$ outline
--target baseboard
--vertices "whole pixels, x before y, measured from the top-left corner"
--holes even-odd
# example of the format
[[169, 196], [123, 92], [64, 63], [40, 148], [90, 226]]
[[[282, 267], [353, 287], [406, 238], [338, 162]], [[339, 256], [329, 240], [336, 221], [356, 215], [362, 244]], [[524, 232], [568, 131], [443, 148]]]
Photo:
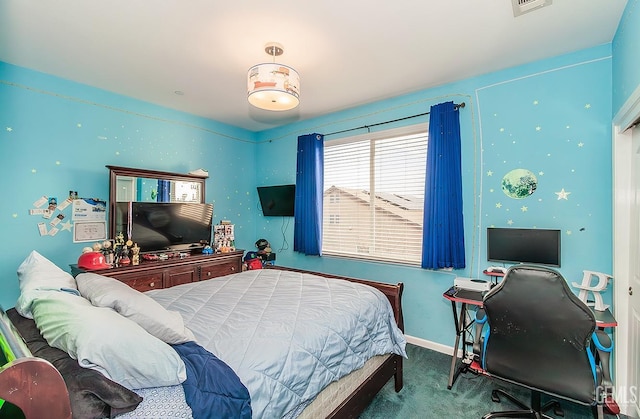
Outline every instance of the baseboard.
[[[453, 347], [441, 344], [423, 339], [415, 337], [409, 335], [405, 335], [406, 341], [411, 344], [442, 353], [449, 355], [453, 355]], [[460, 349], [459, 351], [459, 356], [462, 356]]]

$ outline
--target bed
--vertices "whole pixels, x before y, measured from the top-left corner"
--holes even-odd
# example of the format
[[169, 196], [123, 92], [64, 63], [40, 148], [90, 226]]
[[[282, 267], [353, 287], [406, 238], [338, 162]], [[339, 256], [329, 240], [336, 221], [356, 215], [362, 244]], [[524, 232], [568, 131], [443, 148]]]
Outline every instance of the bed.
[[[250, 416], [258, 418], [354, 417], [365, 408], [382, 386], [394, 376], [396, 392], [402, 388], [402, 359], [406, 357], [401, 300], [403, 287], [401, 283], [394, 285], [280, 267], [271, 267], [140, 294], [114, 279], [94, 274], [83, 274], [76, 277], [78, 293], [68, 292], [72, 285], [24, 288], [15, 308], [25, 313], [25, 306], [32, 304], [33, 321], [51, 346], [63, 348], [70, 337], [57, 332], [62, 317], [71, 323], [70, 329], [90, 334], [97, 328], [83, 329], [86, 318], [98, 308], [102, 308], [101, 315], [117, 315], [168, 341], [185, 362], [188, 375], [203, 373], [206, 369], [187, 361], [183, 349], [191, 344], [207, 353], [207, 366], [214, 362], [230, 369], [241, 386], [233, 398], [240, 400], [243, 386], [250, 395]], [[171, 397], [170, 405], [176, 409], [175, 417], [203, 417], [203, 407], [196, 404], [186, 381], [172, 383], [171, 379], [147, 382], [148, 376], [141, 377], [142, 382], [121, 380], [92, 357], [88, 370], [101, 372], [106, 378], [131, 391], [142, 399], [128, 412], [120, 410], [118, 417], [153, 417], [162, 408], [166, 418], [175, 416], [161, 400]], [[139, 335], [129, 334], [130, 323], [122, 323], [112, 333], [137, 341]], [[82, 348], [70, 347], [68, 353], [81, 364], [88, 359]], [[200, 399], [210, 400], [210, 389], [198, 389]], [[99, 338], [108, 340], [111, 332], [108, 328], [100, 328]], [[68, 308], [72, 304], [71, 315], [67, 318], [59, 314], [60, 307]], [[119, 358], [135, 358], [130, 344], [124, 351], [128, 356]], [[189, 359], [200, 359], [204, 355], [200, 352]], [[108, 357], [110, 363], [115, 362], [111, 352]], [[204, 406], [207, 410], [220, 407]], [[208, 381], [200, 376], [198, 382]]]

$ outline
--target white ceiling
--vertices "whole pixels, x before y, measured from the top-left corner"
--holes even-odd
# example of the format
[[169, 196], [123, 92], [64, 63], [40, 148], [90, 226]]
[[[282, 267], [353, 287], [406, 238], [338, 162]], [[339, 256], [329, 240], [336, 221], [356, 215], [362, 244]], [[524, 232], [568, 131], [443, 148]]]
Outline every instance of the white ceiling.
[[[553, 0], [551, 5], [515, 18], [510, 0], [379, 0], [375, 2], [359, 0], [271, 0], [108, 0], [0, 0], [0, 60], [164, 106], [256, 131], [266, 129], [529, 62], [611, 42], [627, 0]], [[277, 61], [295, 68], [301, 75], [301, 104], [295, 111], [267, 112], [251, 107], [246, 100], [246, 73], [252, 65], [273, 60], [264, 52], [265, 43], [274, 41], [284, 45], [285, 52]]]

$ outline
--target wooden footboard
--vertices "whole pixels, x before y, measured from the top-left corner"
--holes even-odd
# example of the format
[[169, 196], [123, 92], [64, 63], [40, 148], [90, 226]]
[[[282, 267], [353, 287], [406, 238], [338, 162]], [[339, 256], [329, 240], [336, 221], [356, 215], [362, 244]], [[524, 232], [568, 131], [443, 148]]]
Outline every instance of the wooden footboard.
[[[399, 392], [403, 386], [403, 357], [395, 354], [390, 357], [351, 394], [331, 413], [326, 417], [333, 418], [356, 418], [370, 403], [383, 386], [394, 376], [395, 391]], [[402, 304], [403, 283], [389, 284], [343, 276], [278, 266], [267, 265], [266, 269], [272, 269], [305, 273], [330, 278], [336, 278], [369, 285], [383, 292], [387, 297], [391, 305], [397, 325], [404, 332]]]
[[33, 357], [4, 312], [0, 308], [0, 330], [2, 342], [3, 361], [9, 361], [0, 367], [0, 398], [20, 408], [26, 419], [38, 419], [47, 417], [64, 419], [71, 418], [71, 412], [69, 396], [65, 382], [56, 368], [50, 363], [42, 359]]

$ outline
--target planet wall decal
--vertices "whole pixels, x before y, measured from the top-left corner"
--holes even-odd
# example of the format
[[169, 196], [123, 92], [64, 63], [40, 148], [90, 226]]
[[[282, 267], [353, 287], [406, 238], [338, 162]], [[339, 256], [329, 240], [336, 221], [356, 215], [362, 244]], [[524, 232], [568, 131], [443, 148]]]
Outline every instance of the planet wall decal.
[[515, 199], [523, 199], [533, 194], [537, 187], [538, 182], [536, 176], [531, 171], [524, 169], [514, 169], [505, 175], [502, 180], [502, 191], [508, 196]]

